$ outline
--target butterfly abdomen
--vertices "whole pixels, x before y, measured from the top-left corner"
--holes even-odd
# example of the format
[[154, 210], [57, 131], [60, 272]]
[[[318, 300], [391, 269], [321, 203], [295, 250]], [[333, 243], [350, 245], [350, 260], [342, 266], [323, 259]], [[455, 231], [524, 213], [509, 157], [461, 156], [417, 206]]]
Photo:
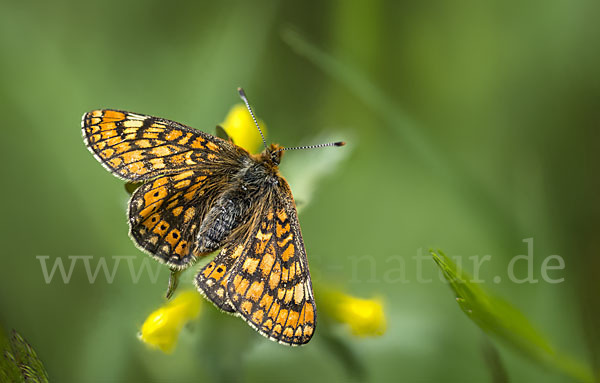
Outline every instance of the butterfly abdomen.
[[256, 209], [255, 202], [259, 194], [269, 192], [264, 188], [268, 188], [266, 169], [260, 164], [256, 163], [248, 158], [248, 162], [230, 179], [230, 186], [221, 194], [202, 221], [196, 237], [197, 241], [197, 252], [201, 254], [214, 251], [222, 247], [231, 240], [230, 235], [244, 225], [249, 223], [252, 213]]
[[239, 225], [246, 214], [248, 210], [240, 202], [244, 198], [236, 198], [231, 194], [227, 193], [217, 200], [215, 204], [210, 210], [201, 225], [197, 237], [197, 248], [200, 253], [206, 253], [214, 251], [223, 246], [224, 242], [232, 231]]

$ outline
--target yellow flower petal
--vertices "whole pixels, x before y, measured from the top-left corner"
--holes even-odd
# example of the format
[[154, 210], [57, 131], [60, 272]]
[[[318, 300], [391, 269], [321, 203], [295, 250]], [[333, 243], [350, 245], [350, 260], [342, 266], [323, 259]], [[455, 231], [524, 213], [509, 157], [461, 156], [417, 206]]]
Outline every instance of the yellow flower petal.
[[381, 298], [363, 299], [349, 295], [337, 290], [329, 290], [324, 293], [323, 308], [332, 318], [339, 322], [347, 324], [350, 328], [353, 335], [362, 337], [377, 336], [383, 335], [386, 331], [387, 325], [383, 307], [383, 302]]
[[202, 299], [196, 291], [185, 291], [176, 296], [175, 298], [149, 315], [143, 324], [140, 332], [139, 337], [143, 342], [152, 347], [157, 348], [166, 353], [172, 352], [177, 342], [180, 331], [187, 322], [198, 317], [200, 313]]
[[[223, 123], [221, 125], [227, 133], [233, 140], [235, 144], [244, 148], [252, 153], [262, 150], [263, 144], [260, 134], [254, 123], [253, 119], [244, 104], [237, 104], [231, 108]], [[266, 137], [267, 132], [265, 124], [262, 120], [258, 120], [259, 125]]]

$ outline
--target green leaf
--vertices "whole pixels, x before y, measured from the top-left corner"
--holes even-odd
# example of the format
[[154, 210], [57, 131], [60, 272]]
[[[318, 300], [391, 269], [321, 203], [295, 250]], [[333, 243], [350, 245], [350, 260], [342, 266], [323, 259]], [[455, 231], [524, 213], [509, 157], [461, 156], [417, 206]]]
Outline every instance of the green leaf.
[[129, 195], [134, 194], [132, 193], [144, 183], [142, 182], [126, 182], [125, 185], [125, 189]]
[[431, 255], [444, 274], [456, 296], [456, 301], [465, 314], [486, 333], [503, 342], [516, 351], [542, 366], [557, 370], [580, 382], [593, 382], [591, 369], [583, 363], [556, 350], [552, 345], [519, 310], [503, 299], [490, 294], [479, 285], [471, 282], [472, 278], [456, 266], [453, 261], [441, 251], [435, 252], [430, 250]]
[[19, 382], [48, 383], [48, 375], [41, 361], [32, 347], [24, 340], [20, 334], [13, 330], [11, 336], [8, 341], [2, 340], [2, 354], [0, 357], [0, 381], [5, 382]]
[[225, 130], [221, 125], [217, 125], [216, 128], [216, 136], [225, 140], [232, 140]]

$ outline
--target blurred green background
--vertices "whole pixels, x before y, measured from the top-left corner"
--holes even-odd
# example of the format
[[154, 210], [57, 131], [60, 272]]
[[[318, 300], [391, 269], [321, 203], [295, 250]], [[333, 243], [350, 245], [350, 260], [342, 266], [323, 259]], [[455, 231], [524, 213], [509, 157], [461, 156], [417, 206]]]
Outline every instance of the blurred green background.
[[[418, 282], [417, 256], [434, 247], [462, 260], [465, 270], [473, 272], [472, 256], [493, 255], [479, 272], [487, 288], [512, 302], [562, 351], [599, 370], [600, 262], [597, 249], [600, 85], [600, 2], [591, 0], [467, 1], [456, 2], [344, 1], [234, 1], [216, 2], [26, 1], [4, 0], [0, 5], [0, 111], [2, 115], [2, 244], [0, 274], [0, 324], [6, 332], [15, 327], [36, 349], [53, 382], [124, 381], [130, 382], [269, 381], [344, 381], [356, 374], [325, 342], [325, 331], [335, 333], [354, 355], [366, 381], [490, 381], [497, 377], [483, 355], [484, 333], [462, 313], [431, 259], [422, 262], [422, 276], [432, 283]], [[146, 257], [128, 239], [125, 209], [127, 198], [122, 182], [105, 171], [83, 146], [79, 116], [92, 109], [110, 107], [169, 118], [212, 133], [238, 99], [236, 87], [243, 85], [256, 111], [269, 127], [269, 140], [289, 146], [300, 144], [327, 131], [336, 131], [349, 145], [349, 155], [320, 185], [300, 219], [315, 283], [332, 284], [355, 296], [384, 298], [388, 329], [382, 337], [356, 338], [343, 325], [321, 326], [308, 346], [290, 349], [264, 339], [238, 319], [218, 313], [207, 304], [199, 320], [183, 331], [177, 350], [169, 356], [147, 348], [135, 336], [146, 315], [162, 304], [169, 270], [162, 268], [156, 284], [144, 274], [139, 284], [132, 283], [129, 268], [119, 267], [113, 284], [100, 277], [91, 284], [81, 263], [74, 268], [70, 284], [56, 278], [46, 285], [37, 255], [50, 256], [47, 264], [76, 255], [93, 256], [93, 267], [100, 257], [133, 256], [137, 268]], [[537, 365], [499, 343], [495, 343], [510, 381], [568, 382], [573, 379]], [[534, 238], [534, 276], [541, 282], [516, 284], [506, 278], [510, 258], [527, 252], [524, 238]], [[549, 274], [565, 281], [554, 285], [541, 280], [540, 268], [545, 256], [562, 255], [566, 268]], [[283, 160], [314, 155], [309, 152], [292, 152]], [[193, 271], [183, 277], [182, 287], [190, 287]], [[526, 276], [525, 262], [517, 264], [517, 275]], [[403, 264], [406, 280], [397, 279]]]

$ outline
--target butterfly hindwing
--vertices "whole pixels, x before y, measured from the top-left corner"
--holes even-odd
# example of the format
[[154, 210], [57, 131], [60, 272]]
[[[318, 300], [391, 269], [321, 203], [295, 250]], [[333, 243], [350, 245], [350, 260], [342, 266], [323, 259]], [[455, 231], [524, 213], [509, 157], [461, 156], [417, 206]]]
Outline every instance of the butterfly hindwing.
[[228, 297], [227, 292], [227, 282], [232, 270], [233, 265], [243, 250], [243, 245], [236, 245], [230, 246], [228, 245], [222, 249], [220, 253], [209, 263], [200, 270], [195, 279], [196, 286], [200, 292], [216, 306], [222, 310], [231, 313], [236, 312]]
[[82, 117], [82, 132], [86, 145], [98, 160], [113, 174], [123, 179], [131, 181], [148, 180], [164, 174], [170, 174], [183, 171], [218, 159], [228, 152], [235, 152], [234, 147], [229, 142], [173, 121], [119, 110], [104, 109], [91, 111]]
[[195, 253], [196, 235], [203, 220], [218, 194], [210, 191], [220, 188], [225, 179], [225, 174], [214, 169], [194, 169], [175, 174], [162, 176], [147, 182], [138, 188], [132, 195], [129, 205], [129, 213], [130, 235], [139, 247], [159, 260], [175, 268], [184, 268], [194, 261], [197, 256], [203, 254]]
[[315, 328], [316, 318], [316, 311], [306, 254], [295, 207], [288, 185], [284, 183], [273, 195], [260, 213], [260, 218], [245, 243], [243, 252], [237, 260], [228, 278], [227, 291], [228, 297], [238, 314], [260, 333], [283, 344], [298, 345], [307, 343], [311, 338]]

